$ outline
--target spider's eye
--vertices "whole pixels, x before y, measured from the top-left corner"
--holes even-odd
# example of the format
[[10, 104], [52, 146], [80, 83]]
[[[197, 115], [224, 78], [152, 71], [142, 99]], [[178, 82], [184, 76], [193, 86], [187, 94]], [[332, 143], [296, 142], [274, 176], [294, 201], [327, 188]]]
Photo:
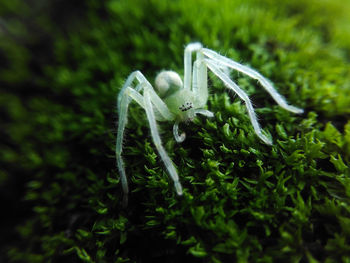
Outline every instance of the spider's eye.
[[178, 108], [183, 112], [188, 111], [188, 110], [193, 108], [193, 103], [191, 102], [187, 102], [183, 104]]

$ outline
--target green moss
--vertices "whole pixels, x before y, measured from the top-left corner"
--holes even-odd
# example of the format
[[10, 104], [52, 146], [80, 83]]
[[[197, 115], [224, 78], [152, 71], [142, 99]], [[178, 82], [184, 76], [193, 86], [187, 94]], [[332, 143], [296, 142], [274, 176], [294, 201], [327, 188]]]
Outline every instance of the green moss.
[[[0, 184], [4, 216], [1, 229], [8, 240], [0, 242], [7, 262], [134, 262], [181, 261], [202, 262], [348, 262], [350, 258], [350, 121], [350, 75], [349, 66], [350, 50], [348, 25], [350, 5], [342, 1], [229, 1], [166, 1], [116, 0], [100, 1], [88, 0], [75, 9], [66, 1], [30, 8], [17, 1], [1, 6], [3, 32], [0, 36], [0, 56], [5, 62], [0, 67], [0, 83], [3, 88], [0, 102], [4, 125], [0, 147]], [[176, 165], [184, 188], [184, 196], [178, 197], [153, 145], [144, 111], [134, 103], [130, 108], [124, 151], [125, 164], [130, 186], [129, 206], [125, 209], [121, 205], [122, 191], [115, 163], [114, 148], [116, 128], [116, 96], [128, 74], [138, 68], [151, 80], [161, 69], [171, 69], [183, 74], [183, 47], [191, 41], [199, 41], [209, 48], [257, 69], [271, 80], [290, 103], [305, 109], [305, 115], [294, 115], [280, 108], [255, 81], [233, 72], [232, 76], [252, 98], [265, 131], [275, 142], [271, 147], [261, 143], [253, 131], [243, 103], [227, 92], [221, 82], [210, 74], [210, 96], [208, 107], [216, 116], [210, 119], [199, 117], [190, 125], [181, 125], [187, 136], [185, 143], [177, 144], [172, 137], [172, 123], [159, 124], [165, 148]], [[28, 25], [17, 18], [29, 18], [42, 8], [48, 11]]]

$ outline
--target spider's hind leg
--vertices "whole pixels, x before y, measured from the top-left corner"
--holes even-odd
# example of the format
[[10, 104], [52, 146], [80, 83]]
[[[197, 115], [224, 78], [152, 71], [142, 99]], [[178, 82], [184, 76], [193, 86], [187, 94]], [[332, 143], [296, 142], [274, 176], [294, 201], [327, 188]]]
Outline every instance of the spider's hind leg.
[[303, 113], [303, 109], [288, 104], [284, 97], [278, 93], [269, 80], [261, 75], [260, 73], [250, 68], [232, 60], [226, 57], [220, 55], [214, 51], [209, 49], [203, 48], [202, 51], [205, 56], [209, 58], [209, 59], [213, 64], [225, 66], [243, 73], [254, 79], [258, 80], [265, 90], [269, 93], [279, 106], [289, 111], [294, 113], [299, 114]]
[[254, 109], [250, 100], [247, 94], [236, 84], [218, 67], [217, 67], [216, 63], [212, 61], [209, 59], [205, 59], [205, 62], [208, 67], [216, 76], [220, 78], [227, 87], [232, 90], [245, 102], [248, 113], [249, 116], [255, 132], [260, 139], [265, 143], [269, 145], [272, 145], [272, 141], [265, 135], [263, 133], [257, 120], [257, 118]]

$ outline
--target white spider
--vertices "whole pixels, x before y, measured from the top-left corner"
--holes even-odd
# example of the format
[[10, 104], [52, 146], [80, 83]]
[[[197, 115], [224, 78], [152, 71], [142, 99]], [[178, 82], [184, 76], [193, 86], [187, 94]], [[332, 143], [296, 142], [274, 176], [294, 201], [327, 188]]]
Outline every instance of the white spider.
[[[130, 74], [125, 83], [118, 96], [117, 105], [119, 116], [116, 144], [116, 159], [124, 194], [124, 204], [127, 203], [127, 198], [129, 190], [124, 167], [121, 155], [122, 151], [122, 144], [124, 132], [127, 121], [127, 116], [128, 106], [132, 99], [136, 101], [146, 112], [154, 144], [168, 172], [174, 183], [177, 194], [182, 195], [182, 187], [176, 169], [162, 145], [159, 133], [157, 127], [156, 121], [174, 121], [173, 132], [176, 142], [184, 142], [186, 133], [178, 134], [178, 126], [180, 122], [191, 120], [196, 117], [196, 114], [201, 114], [208, 117], [214, 117], [213, 113], [205, 109], [208, 98], [207, 75], [207, 69], [210, 69], [218, 78], [222, 80], [226, 87], [232, 90], [244, 101], [247, 108], [248, 114], [255, 132], [260, 139], [268, 145], [272, 144], [271, 140], [263, 134], [258, 122], [251, 102], [247, 94], [236, 84], [229, 78], [229, 69], [233, 69], [243, 73], [258, 81], [281, 107], [291, 112], [301, 114], [303, 110], [293, 106], [288, 105], [284, 98], [275, 90], [270, 81], [254, 70], [246, 66], [240, 64], [219, 54], [212, 50], [205, 48], [199, 43], [191, 43], [186, 46], [184, 53], [184, 85], [178, 73], [171, 71], [163, 71], [158, 74], [155, 80], [156, 91], [140, 71], [135, 71]], [[192, 69], [192, 52], [196, 52], [196, 59], [193, 64], [193, 72]], [[136, 86], [131, 84], [136, 80]]]

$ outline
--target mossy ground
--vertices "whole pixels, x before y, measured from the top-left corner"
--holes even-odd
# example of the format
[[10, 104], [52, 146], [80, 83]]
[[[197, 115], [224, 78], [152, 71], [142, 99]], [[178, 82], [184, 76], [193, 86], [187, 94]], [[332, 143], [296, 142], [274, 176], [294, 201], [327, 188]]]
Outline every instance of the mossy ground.
[[[272, 0], [226, 1], [196, 0], [163, 1], [159, 0], [103, 1], [36, 1], [30, 4], [15, 0], [2, 2], [0, 9], [0, 74], [1, 150], [0, 191], [2, 208], [1, 225], [1, 260], [13, 262], [175, 262], [350, 262], [350, 90], [350, 59], [349, 2], [337, 0], [282, 1]], [[257, 69], [272, 81], [289, 102], [305, 109], [304, 115], [294, 115], [280, 108], [255, 81], [233, 72], [232, 77], [252, 98], [264, 130], [274, 139], [272, 147], [263, 144], [254, 133], [242, 102], [234, 95], [228, 94], [220, 81], [209, 75], [211, 97], [207, 108], [216, 113], [213, 119], [199, 117], [190, 125], [181, 125], [188, 137], [182, 145], [174, 142], [171, 123], [159, 124], [165, 147], [177, 167], [185, 191], [182, 197], [177, 196], [153, 146], [144, 112], [135, 103], [131, 106], [124, 149], [124, 157], [131, 190], [128, 209], [121, 207], [122, 193], [115, 162], [114, 147], [116, 132], [116, 96], [128, 74], [135, 69], [141, 70], [151, 81], [160, 69], [171, 69], [183, 74], [183, 47], [191, 41], [199, 41], [209, 48]]]

